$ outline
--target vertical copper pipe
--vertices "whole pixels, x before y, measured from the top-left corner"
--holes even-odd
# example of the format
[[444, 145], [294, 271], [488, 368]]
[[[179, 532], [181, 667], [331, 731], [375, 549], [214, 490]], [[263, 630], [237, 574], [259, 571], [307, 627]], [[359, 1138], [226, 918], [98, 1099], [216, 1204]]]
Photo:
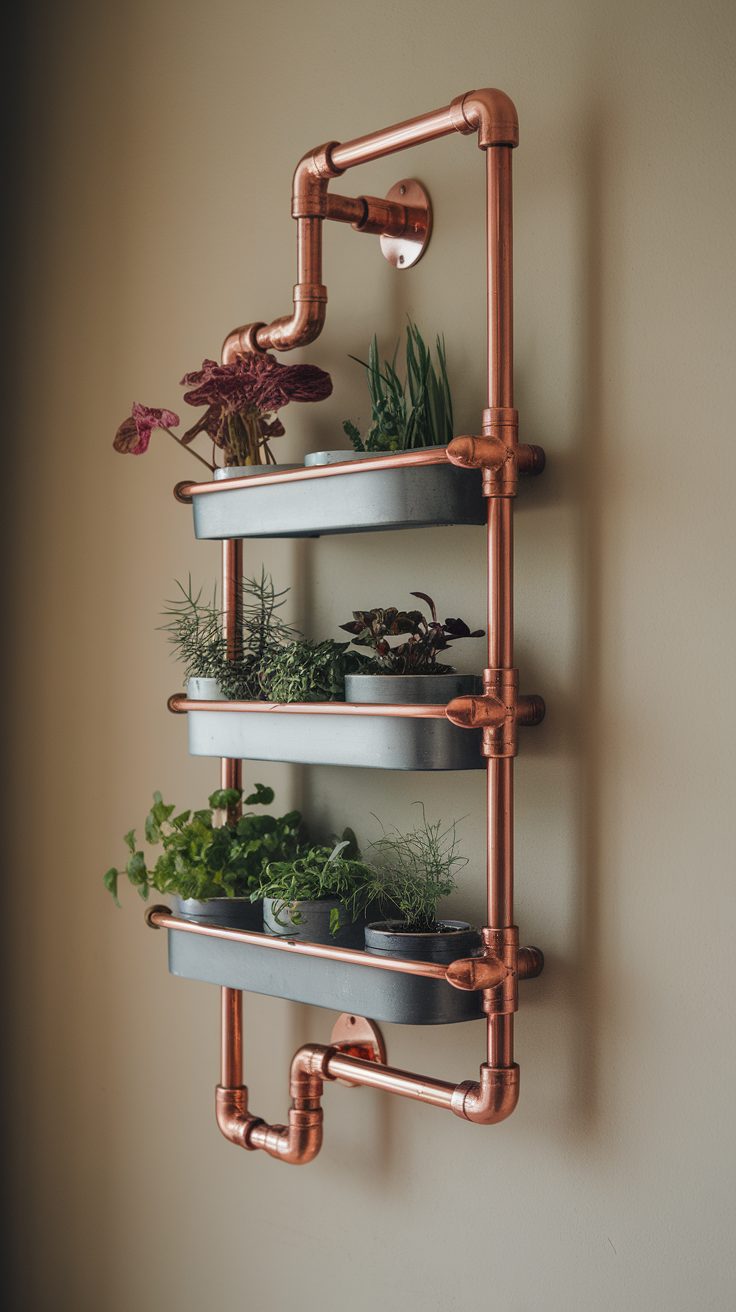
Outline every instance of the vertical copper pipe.
[[[222, 593], [223, 629], [226, 645], [226, 652], [229, 660], [237, 660], [242, 653], [242, 628], [241, 621], [242, 599], [243, 551], [243, 540], [225, 540], [222, 544]], [[242, 789], [242, 760], [221, 758], [221, 787]]]
[[512, 148], [508, 146], [493, 146], [486, 149], [488, 294], [488, 406], [493, 407], [513, 407], [513, 237], [512, 208]]
[[[513, 275], [511, 146], [492, 146], [486, 150], [487, 210], [487, 353], [489, 409], [513, 407]], [[489, 758], [487, 762], [487, 896], [488, 924], [496, 929], [513, 924], [513, 758]], [[511, 497], [488, 497], [487, 546], [488, 590], [488, 664], [490, 669], [513, 668], [513, 526]], [[513, 1015], [489, 1015], [487, 1026], [487, 1062], [494, 1067], [510, 1067], [513, 1063]]]
[[488, 497], [488, 606], [487, 623], [488, 645], [488, 664], [491, 669], [513, 668], [513, 550], [512, 497]]
[[240, 1087], [243, 1081], [242, 1012], [242, 991], [223, 987], [221, 991], [221, 1068], [220, 1083], [222, 1087], [230, 1089]]
[[297, 283], [301, 285], [321, 284], [322, 272], [322, 219], [317, 217], [299, 217], [297, 221]]

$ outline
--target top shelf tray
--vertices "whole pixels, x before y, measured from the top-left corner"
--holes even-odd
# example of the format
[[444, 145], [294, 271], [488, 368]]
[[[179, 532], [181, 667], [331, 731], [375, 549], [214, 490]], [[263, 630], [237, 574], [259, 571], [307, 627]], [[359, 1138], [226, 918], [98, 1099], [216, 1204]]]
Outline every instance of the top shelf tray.
[[189, 485], [185, 491], [192, 496], [195, 536], [199, 539], [302, 537], [429, 526], [478, 525], [486, 523], [486, 508], [482, 492], [482, 479], [480, 471], [460, 469], [446, 462], [373, 469], [367, 467], [379, 460], [364, 461], [357, 470], [355, 461], [347, 460], [344, 469], [337, 465], [268, 471], [239, 481], [239, 486], [230, 486], [227, 478], [215, 484]]

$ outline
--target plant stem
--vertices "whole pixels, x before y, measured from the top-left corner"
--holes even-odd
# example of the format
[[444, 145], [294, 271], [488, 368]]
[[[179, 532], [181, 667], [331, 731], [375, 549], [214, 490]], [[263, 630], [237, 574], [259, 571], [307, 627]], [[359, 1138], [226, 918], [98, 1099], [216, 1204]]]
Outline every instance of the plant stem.
[[186, 444], [171, 430], [166, 429], [170, 436], [184, 449], [194, 456], [198, 460], [213, 474], [216, 466], [212, 465], [191, 447]]

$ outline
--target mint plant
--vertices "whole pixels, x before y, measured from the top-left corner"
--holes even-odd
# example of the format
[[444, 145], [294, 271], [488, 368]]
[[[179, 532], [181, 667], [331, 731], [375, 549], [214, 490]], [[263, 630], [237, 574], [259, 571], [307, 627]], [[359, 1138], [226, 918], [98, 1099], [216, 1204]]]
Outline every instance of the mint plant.
[[[210, 796], [208, 808], [174, 814], [176, 806], [164, 802], [160, 792], [155, 792], [153, 805], [144, 822], [145, 841], [151, 848], [160, 846], [162, 850], [153, 862], [138, 843], [134, 829], [123, 836], [129, 855], [124, 868], [111, 867], [102, 880], [117, 904], [120, 878], [125, 875], [144, 900], [151, 890], [188, 899], [206, 900], [219, 897], [250, 897], [269, 862], [293, 859], [304, 845], [306, 838], [301, 814], [296, 809], [280, 817], [248, 811], [234, 821], [217, 824], [219, 819], [241, 800], [242, 790], [220, 788]], [[274, 790], [260, 783], [244, 800], [246, 806], [268, 807], [274, 800]]]

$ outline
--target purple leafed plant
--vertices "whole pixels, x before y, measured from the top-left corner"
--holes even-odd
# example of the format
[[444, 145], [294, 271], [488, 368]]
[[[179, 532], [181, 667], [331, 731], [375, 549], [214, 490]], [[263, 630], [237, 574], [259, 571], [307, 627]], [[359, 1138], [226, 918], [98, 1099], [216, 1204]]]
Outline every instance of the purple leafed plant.
[[139, 455], [147, 451], [152, 432], [158, 428], [166, 431], [211, 471], [215, 468], [189, 445], [201, 433], [205, 433], [222, 452], [225, 466], [276, 463], [269, 445], [270, 439], [283, 435], [285, 430], [276, 413], [292, 401], [313, 402], [325, 399], [333, 392], [330, 375], [316, 366], [306, 364], [284, 365], [267, 353], [251, 353], [238, 357], [228, 365], [205, 359], [201, 369], [185, 375], [180, 384], [186, 388], [184, 399], [192, 407], [205, 407], [204, 411], [187, 431], [180, 435], [171, 430], [181, 421], [172, 411], [134, 404], [131, 414], [118, 428], [113, 444], [120, 453]]
[[[339, 627], [353, 635], [352, 640], [356, 646], [369, 648], [373, 654], [361, 673], [424, 674], [452, 672], [452, 667], [437, 662], [438, 653], [450, 649], [452, 640], [467, 637], [483, 637], [484, 630], [472, 631], [463, 620], [449, 618], [442, 622], [438, 621], [436, 608], [432, 598], [422, 592], [412, 592], [411, 595], [423, 600], [429, 608], [431, 618], [418, 610], [403, 611], [393, 607], [354, 611], [352, 621]], [[392, 646], [387, 639], [408, 634], [407, 640]]]

